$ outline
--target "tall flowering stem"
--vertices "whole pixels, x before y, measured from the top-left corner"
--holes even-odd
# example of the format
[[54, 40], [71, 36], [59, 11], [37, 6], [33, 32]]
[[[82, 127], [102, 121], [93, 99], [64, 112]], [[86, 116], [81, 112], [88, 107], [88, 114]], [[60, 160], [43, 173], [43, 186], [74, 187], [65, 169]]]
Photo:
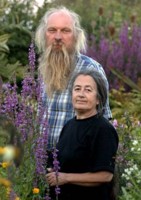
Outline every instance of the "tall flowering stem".
[[32, 41], [29, 48], [29, 58], [28, 56], [30, 69], [32, 75], [34, 75], [35, 69], [35, 64], [36, 60], [35, 49], [33, 41]]
[[[19, 167], [13, 166], [10, 170], [10, 178], [12, 175], [13, 185], [13, 190], [20, 199], [25, 200], [30, 199], [32, 200], [34, 195], [32, 192], [33, 188], [35, 187], [39, 188], [39, 195], [42, 199], [44, 198], [49, 199], [49, 195], [47, 193], [45, 198], [45, 190], [48, 185], [45, 179], [46, 172], [47, 156], [46, 149], [47, 145], [48, 123], [47, 117], [43, 118], [45, 110], [47, 111], [47, 108], [45, 109], [42, 102], [42, 93], [41, 78], [38, 76], [37, 78], [35, 64], [36, 59], [33, 41], [29, 48], [29, 66], [22, 82], [22, 85], [19, 93], [19, 89], [16, 83], [16, 79], [13, 79], [12, 82], [7, 83], [2, 85], [0, 112], [1, 116], [3, 113], [16, 127], [20, 135], [20, 139], [23, 146], [24, 152], [23, 158], [22, 162]], [[13, 200], [12, 194], [10, 200]]]
[[[58, 173], [60, 169], [59, 162], [57, 158], [57, 156], [58, 150], [54, 147], [52, 154], [53, 152], [53, 171], [55, 171], [57, 180], [58, 180]], [[60, 189], [58, 185], [58, 183], [55, 188], [56, 197], [58, 200], [58, 194], [60, 194]]]

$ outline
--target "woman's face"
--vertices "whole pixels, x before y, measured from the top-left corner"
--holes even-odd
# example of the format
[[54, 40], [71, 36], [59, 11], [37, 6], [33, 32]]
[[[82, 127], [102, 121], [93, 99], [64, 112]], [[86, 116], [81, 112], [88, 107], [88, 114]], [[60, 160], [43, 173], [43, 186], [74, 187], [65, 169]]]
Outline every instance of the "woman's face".
[[79, 75], [76, 79], [73, 86], [72, 95], [72, 100], [73, 106], [78, 115], [82, 115], [86, 117], [89, 117], [95, 115], [97, 112], [96, 106], [99, 104], [99, 100], [97, 98], [97, 87], [95, 82], [91, 76], [87, 75]]

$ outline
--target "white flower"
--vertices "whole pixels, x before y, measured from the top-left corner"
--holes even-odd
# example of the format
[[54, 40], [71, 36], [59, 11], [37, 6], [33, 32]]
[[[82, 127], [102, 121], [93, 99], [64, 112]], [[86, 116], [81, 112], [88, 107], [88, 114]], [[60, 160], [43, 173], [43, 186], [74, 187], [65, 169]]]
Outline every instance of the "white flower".
[[134, 164], [132, 168], [134, 169], [132, 170], [138, 170], [138, 168], [136, 164], [135, 165]]
[[124, 170], [127, 175], [131, 175], [131, 170], [132, 172], [131, 168], [127, 169]]
[[137, 139], [136, 141], [135, 139], [132, 144], [135, 145], [139, 144], [138, 143]]
[[141, 183], [141, 180], [137, 180], [137, 183]]

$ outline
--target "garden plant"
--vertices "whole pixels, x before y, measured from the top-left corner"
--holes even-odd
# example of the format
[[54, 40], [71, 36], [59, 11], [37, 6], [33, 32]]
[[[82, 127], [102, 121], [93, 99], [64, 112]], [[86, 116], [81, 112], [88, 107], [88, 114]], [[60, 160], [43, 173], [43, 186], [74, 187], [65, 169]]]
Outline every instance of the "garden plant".
[[[1, 158], [1, 165], [0, 169], [2, 178], [10, 179], [9, 180], [12, 184], [6, 185], [5, 190], [0, 190], [0, 193], [3, 198], [3, 200], [7, 199], [7, 190], [9, 199], [14, 200], [18, 198], [23, 200], [32, 199], [43, 199], [44, 196], [46, 200], [49, 199], [48, 185], [45, 178], [46, 172], [47, 152], [46, 154], [47, 138], [47, 119], [44, 119], [44, 123], [42, 123], [42, 117], [45, 110], [44, 106], [42, 105], [41, 94], [40, 78], [36, 77], [35, 70], [35, 56], [33, 42], [29, 49], [29, 68], [22, 82], [22, 87], [20, 93], [16, 85], [16, 81], [13, 77], [13, 81], [11, 83], [7, 83], [3, 85], [1, 95], [1, 101], [0, 112], [2, 116], [6, 116], [8, 121], [14, 125], [17, 129], [19, 133], [20, 141], [23, 147], [23, 151], [24, 151], [22, 160], [19, 166], [16, 166], [11, 160], [7, 162]], [[3, 145], [1, 140], [1, 151], [5, 151], [9, 144], [5, 138]], [[53, 153], [55, 161], [56, 155], [55, 149]], [[12, 144], [16, 146], [16, 141]]]
[[[34, 44], [32, 42], [29, 49], [29, 67], [22, 82], [22, 86], [20, 92], [16, 84], [16, 80], [14, 77], [12, 82], [4, 84], [1, 89], [0, 103], [0, 114], [6, 116], [8, 120], [15, 126], [18, 131], [18, 136], [20, 139], [20, 143], [24, 152], [21, 160], [19, 166], [11, 162], [5, 162], [1, 159], [0, 171], [1, 179], [5, 179], [10, 181], [5, 183], [1, 186], [5, 189], [0, 190], [0, 196], [2, 196], [4, 200], [8, 199], [13, 200], [19, 199], [24, 200], [31, 199], [50, 199], [49, 194], [49, 187], [45, 177], [46, 171], [47, 153], [46, 153], [48, 126], [47, 119], [42, 124], [42, 117], [45, 110], [42, 100], [41, 93], [42, 87], [40, 84], [40, 77], [37, 77], [35, 62]], [[126, 112], [122, 112], [119, 119], [114, 119], [112, 122], [119, 134], [120, 142], [117, 159], [116, 180], [117, 199], [123, 200], [130, 199], [134, 199], [138, 200], [140, 198], [141, 170], [140, 153], [141, 155], [141, 124], [138, 118], [131, 115], [131, 113]], [[54, 168], [57, 172], [59, 168], [57, 160], [57, 153], [55, 148], [53, 153], [54, 157]], [[1, 152], [4, 150], [5, 144], [7, 147], [8, 143], [5, 138], [5, 141], [0, 140]], [[59, 191], [56, 187], [56, 200]], [[13, 145], [17, 145], [16, 138]]]
[[[42, 85], [36, 69], [38, 54], [32, 41], [29, 50], [29, 59], [26, 58], [28, 54], [28, 45], [33, 36], [34, 29], [38, 20], [31, 12], [32, 8], [28, 9], [31, 15], [27, 14], [26, 21], [23, 7], [27, 9], [25, 4], [18, 4], [18, 9], [3, 15], [4, 9], [0, 10], [1, 21], [0, 42], [0, 78], [0, 107], [0, 200], [44, 200], [42, 199], [50, 200], [49, 193], [49, 186], [45, 178], [48, 156], [46, 152], [48, 132], [48, 122], [47, 118], [42, 121], [46, 109], [42, 101]], [[82, 24], [87, 28], [88, 44], [88, 48], [87, 55], [97, 60], [103, 66], [109, 81], [110, 89], [110, 105], [113, 114], [113, 118], [112, 122], [116, 129], [119, 135], [119, 147], [116, 162], [115, 185], [115, 191], [117, 195], [117, 200], [140, 200], [141, 194], [141, 161], [140, 157], [141, 153], [141, 89], [141, 26], [136, 15], [131, 15], [130, 21], [124, 21], [125, 13], [117, 11], [112, 13], [112, 17], [106, 17], [104, 7], [99, 5], [98, 13], [91, 13], [91, 16], [83, 17]], [[54, 162], [54, 170], [57, 172], [59, 168], [57, 160], [57, 153], [55, 147], [53, 152]], [[81, 7], [79, 1], [75, 4], [71, 0], [71, 7], [81, 12], [85, 9]], [[37, 17], [41, 17], [43, 8], [37, 12]], [[118, 1], [115, 1], [115, 5], [121, 9], [123, 5], [119, 6]], [[60, 191], [56, 186], [56, 199]], [[131, 4], [134, 2], [124, 0], [125, 4]], [[46, 8], [52, 5], [45, 2]], [[7, 1], [7, 7], [10, 7], [10, 2]], [[21, 37], [21, 43], [17, 42]], [[31, 1], [25, 0], [27, 4]], [[3, 0], [3, 7], [6, 6]], [[95, 16], [94, 20], [91, 19]], [[141, 7], [137, 6], [137, 9]], [[88, 24], [89, 20], [91, 24]]]

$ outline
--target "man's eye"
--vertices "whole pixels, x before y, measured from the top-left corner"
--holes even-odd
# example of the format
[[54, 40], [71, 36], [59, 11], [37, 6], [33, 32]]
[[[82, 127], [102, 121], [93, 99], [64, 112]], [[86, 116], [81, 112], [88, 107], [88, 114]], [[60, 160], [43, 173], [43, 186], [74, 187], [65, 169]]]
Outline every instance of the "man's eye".
[[64, 29], [63, 32], [65, 33], [69, 33], [71, 31], [68, 29]]
[[49, 28], [48, 32], [52, 33], [56, 31], [54, 29], [50, 29]]

